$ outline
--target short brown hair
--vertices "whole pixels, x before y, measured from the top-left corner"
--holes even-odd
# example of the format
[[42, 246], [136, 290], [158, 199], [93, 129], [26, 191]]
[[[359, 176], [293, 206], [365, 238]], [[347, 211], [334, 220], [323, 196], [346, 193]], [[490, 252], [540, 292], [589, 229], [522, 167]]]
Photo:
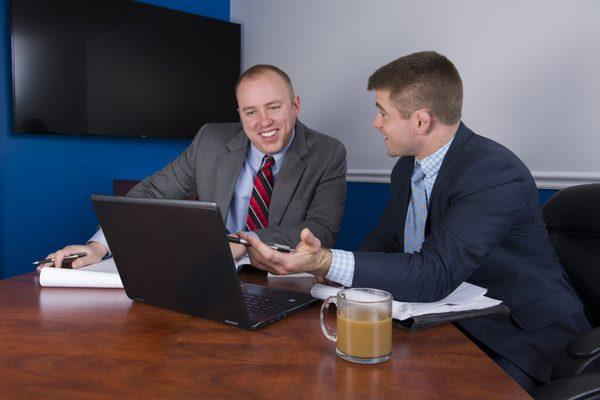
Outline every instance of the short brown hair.
[[462, 111], [463, 91], [461, 78], [453, 63], [444, 56], [436, 52], [430, 51], [425, 51], [408, 55], [397, 59], [380, 68], [369, 77], [368, 84], [368, 90], [389, 90], [391, 99], [403, 118], [407, 118], [415, 111], [421, 108], [427, 108], [445, 124], [450, 125], [460, 121]]
[[237, 94], [238, 88], [241, 82], [245, 79], [250, 78], [254, 78], [262, 75], [269, 71], [275, 73], [280, 76], [288, 87], [290, 94], [291, 98], [294, 98], [294, 92], [291, 80], [287, 74], [282, 70], [274, 65], [264, 64], [258, 64], [249, 68], [241, 74], [237, 82], [235, 89], [235, 93]]

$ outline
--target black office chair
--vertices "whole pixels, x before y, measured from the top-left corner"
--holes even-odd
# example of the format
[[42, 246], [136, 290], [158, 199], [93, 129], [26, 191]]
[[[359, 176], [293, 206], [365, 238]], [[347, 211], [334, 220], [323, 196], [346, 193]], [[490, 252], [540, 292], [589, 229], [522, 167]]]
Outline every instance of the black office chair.
[[552, 372], [552, 382], [536, 390], [532, 395], [537, 399], [600, 399], [600, 184], [591, 184], [571, 187], [560, 191], [548, 200], [543, 209], [543, 214], [550, 237], [560, 262], [586, 309], [586, 313], [595, 329], [574, 339], [567, 347], [565, 353], [554, 366]]

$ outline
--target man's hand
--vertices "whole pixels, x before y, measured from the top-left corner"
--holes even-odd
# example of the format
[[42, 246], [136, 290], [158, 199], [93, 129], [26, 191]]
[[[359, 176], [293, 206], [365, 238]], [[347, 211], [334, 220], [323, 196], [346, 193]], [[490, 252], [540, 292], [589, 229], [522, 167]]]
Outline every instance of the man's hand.
[[301, 241], [295, 249], [294, 253], [281, 253], [269, 247], [258, 238], [253, 235], [247, 235], [240, 232], [240, 236], [249, 242], [251, 246], [247, 249], [252, 262], [252, 265], [276, 275], [284, 275], [301, 272], [308, 272], [318, 276], [326, 276], [331, 264], [332, 254], [330, 250], [322, 248], [320, 240], [312, 234], [308, 228], [304, 228], [301, 233]]
[[99, 243], [93, 241], [86, 245], [71, 245], [67, 246], [62, 249], [48, 255], [46, 258], [54, 258], [54, 263], [48, 263], [42, 264], [37, 267], [38, 272], [43, 267], [54, 266], [58, 268], [62, 267], [64, 257], [76, 253], [87, 253], [86, 257], [81, 257], [76, 259], [71, 263], [71, 267], [74, 269], [97, 263], [101, 261], [104, 256], [108, 253], [108, 249]]
[[[234, 261], [238, 261], [241, 258], [246, 255], [247, 251], [246, 246], [239, 244], [229, 242], [230, 248]], [[230, 236], [240, 237], [239, 233], [235, 233], [237, 234], [231, 234]]]

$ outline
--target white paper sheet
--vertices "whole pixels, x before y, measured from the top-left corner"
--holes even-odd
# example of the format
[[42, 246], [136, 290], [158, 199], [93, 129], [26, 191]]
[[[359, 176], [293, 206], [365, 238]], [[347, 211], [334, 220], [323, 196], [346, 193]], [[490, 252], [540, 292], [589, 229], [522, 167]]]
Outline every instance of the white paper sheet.
[[[309, 273], [300, 273], [285, 275], [274, 275], [270, 273], [267, 274], [268, 278], [284, 278], [307, 277], [313, 277], [313, 275]], [[239, 272], [245, 265], [251, 265], [251, 263], [249, 258], [246, 254], [246, 256], [244, 256], [235, 263], [237, 271]]]
[[237, 261], [235, 263], [236, 270], [239, 272], [245, 265], [251, 265], [251, 263], [249, 257], [246, 255], [245, 255]]
[[312, 274], [304, 272], [300, 272], [300, 273], [291, 274], [283, 275], [273, 275], [275, 274], [268, 273], [267, 277], [270, 279], [271, 278], [298, 278], [315, 277]]
[[[405, 302], [393, 301], [393, 308], [392, 315], [394, 319], [402, 320], [419, 315], [482, 309], [494, 306], [500, 304], [500, 300], [493, 299], [485, 296], [487, 289], [465, 282], [463, 282], [458, 288], [445, 298], [439, 301], [430, 303], [414, 302]], [[315, 284], [311, 290], [311, 295], [316, 298], [323, 300], [336, 295], [340, 291], [344, 289], [343, 287], [333, 287], [321, 284]]]
[[44, 287], [80, 287], [103, 288], [124, 288], [117, 271], [113, 258], [109, 258], [99, 263], [78, 269], [69, 269], [49, 267], [45, 267], [40, 270], [39, 281], [40, 285]]

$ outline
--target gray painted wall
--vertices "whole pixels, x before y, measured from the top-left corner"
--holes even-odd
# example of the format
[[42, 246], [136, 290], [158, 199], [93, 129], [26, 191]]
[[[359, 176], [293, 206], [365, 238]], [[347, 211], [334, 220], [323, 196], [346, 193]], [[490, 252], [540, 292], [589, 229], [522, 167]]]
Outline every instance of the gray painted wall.
[[243, 68], [259, 63], [274, 63], [289, 73], [302, 100], [302, 120], [311, 127], [341, 139], [348, 148], [349, 177], [359, 181], [384, 181], [395, 161], [386, 157], [381, 136], [370, 126], [375, 113], [373, 94], [366, 91], [366, 79], [376, 68], [402, 55], [421, 50], [436, 50], [446, 55], [455, 63], [463, 78], [465, 90], [463, 121], [476, 132], [499, 141], [517, 153], [533, 172], [540, 187], [557, 188], [585, 182], [600, 181], [600, 58], [600, 0], [557, 1], [537, 0], [452, 0], [395, 1], [391, 0], [231, 0], [231, 21], [242, 24]]

